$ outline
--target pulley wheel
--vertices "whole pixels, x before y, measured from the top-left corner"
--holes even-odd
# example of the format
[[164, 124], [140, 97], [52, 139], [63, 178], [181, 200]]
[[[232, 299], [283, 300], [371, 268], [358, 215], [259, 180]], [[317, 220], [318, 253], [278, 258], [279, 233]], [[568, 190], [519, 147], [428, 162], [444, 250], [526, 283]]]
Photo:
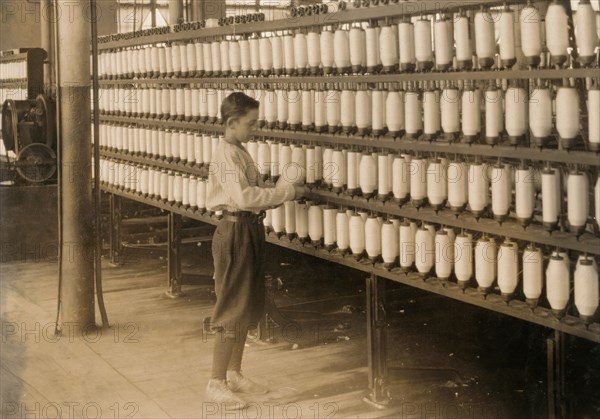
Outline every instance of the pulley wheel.
[[43, 143], [33, 143], [22, 149], [18, 155], [15, 164], [17, 173], [24, 179], [29, 182], [36, 183], [41, 183], [51, 178], [56, 171], [56, 155], [52, 149]]

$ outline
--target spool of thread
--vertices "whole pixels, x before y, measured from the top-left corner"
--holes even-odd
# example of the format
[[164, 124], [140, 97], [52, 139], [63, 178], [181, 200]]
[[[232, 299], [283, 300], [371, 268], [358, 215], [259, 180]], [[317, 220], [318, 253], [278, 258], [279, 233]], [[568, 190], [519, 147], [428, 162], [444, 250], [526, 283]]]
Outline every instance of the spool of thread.
[[353, 214], [349, 220], [349, 245], [353, 255], [358, 258], [364, 253], [365, 249], [365, 223], [362, 218], [359, 214]]
[[552, 231], [557, 228], [559, 217], [561, 213], [561, 197], [562, 195], [560, 185], [560, 173], [557, 169], [547, 168], [542, 171], [541, 177], [542, 183], [542, 220], [544, 228], [548, 231]]
[[250, 44], [248, 39], [239, 39], [238, 43], [240, 51], [240, 60], [241, 74], [245, 76], [250, 75], [252, 71], [251, 58]]
[[203, 163], [204, 165], [208, 165], [211, 161], [212, 157], [212, 140], [210, 136], [211, 135], [203, 135], [202, 138], [202, 151]]
[[423, 139], [431, 141], [437, 138], [441, 129], [440, 99], [440, 90], [426, 90], [423, 94], [423, 121], [424, 119]]
[[394, 157], [394, 160], [392, 166], [392, 190], [394, 199], [397, 203], [402, 204], [408, 201], [410, 192], [410, 163], [401, 156]]
[[[314, 120], [314, 128], [315, 132], [320, 133], [325, 132], [327, 127], [327, 114], [326, 97], [326, 93], [322, 90], [315, 90], [314, 93], [313, 114]], [[304, 116], [304, 110], [303, 112], [303, 118]]]
[[594, 116], [600, 115], [600, 87], [596, 83], [588, 92], [587, 108], [588, 112], [588, 146], [590, 150], [596, 152], [600, 151], [600, 118]]
[[445, 230], [441, 229], [436, 232], [435, 239], [435, 271], [437, 278], [443, 281], [447, 281], [452, 273], [453, 249], [454, 245], [450, 236]]
[[190, 180], [188, 175], [183, 175], [182, 178], [182, 195], [181, 204], [186, 207], [190, 205], [189, 192], [189, 188]]
[[433, 159], [429, 164], [426, 174], [427, 194], [428, 202], [436, 212], [437, 211], [444, 207], [448, 196], [446, 168], [440, 159]]
[[[370, 128], [372, 135], [377, 136], [383, 135], [385, 132], [385, 126], [386, 108], [385, 110], [386, 99], [383, 91], [378, 89], [371, 91], [371, 103]], [[357, 124], [358, 127], [358, 121]]]
[[189, 181], [188, 190], [189, 206], [193, 209], [198, 207], [197, 195], [198, 183], [198, 179], [194, 176], [190, 176]]
[[391, 161], [387, 154], [382, 153], [378, 157], [378, 162], [377, 166], [378, 174], [377, 178], [378, 180], [377, 184], [378, 198], [382, 200], [386, 200], [391, 192], [391, 182], [392, 177], [390, 173], [392, 169], [391, 165]]
[[364, 59], [366, 55], [365, 35], [364, 31], [360, 26], [351, 27], [348, 33], [349, 43], [349, 57], [352, 70], [353, 73], [359, 73], [363, 71], [366, 64]]
[[592, 259], [586, 257], [578, 259], [574, 275], [574, 301], [581, 319], [587, 324], [591, 322], [598, 308], [599, 294], [599, 287], [598, 270]]
[[535, 144], [539, 147], [545, 146], [549, 140], [552, 132], [552, 101], [550, 89], [543, 87], [536, 87], [531, 93], [531, 98], [529, 101], [529, 125]]
[[291, 163], [287, 171], [286, 178], [291, 179], [293, 183], [298, 184], [304, 184], [306, 177], [306, 159], [305, 152], [302, 146], [297, 145], [293, 145], [291, 149]]
[[405, 124], [404, 121], [405, 112], [404, 105], [404, 98], [402, 92], [394, 90], [390, 90], [387, 95], [385, 105], [385, 111], [386, 119], [385, 121], [388, 132], [392, 137], [399, 137], [404, 131]]
[[381, 227], [376, 216], [369, 216], [365, 222], [365, 248], [367, 255], [370, 260], [375, 261], [379, 259], [381, 255], [381, 242], [382, 238], [381, 233]]
[[334, 55], [335, 57], [334, 46], [335, 43], [334, 38], [334, 34], [328, 27], [322, 30], [320, 37], [320, 42], [321, 62], [324, 74], [331, 74], [335, 62]]
[[168, 190], [169, 178], [168, 174], [166, 170], [161, 170], [160, 179], [160, 185], [159, 189], [160, 193], [160, 199], [164, 201], [168, 200]]
[[338, 131], [341, 124], [341, 92], [336, 90], [328, 90], [326, 96], [326, 116], [328, 127], [329, 133], [334, 133]]
[[348, 90], [342, 90], [340, 96], [340, 120], [342, 127], [342, 131], [346, 133], [350, 133], [354, 132], [354, 128], [356, 119], [356, 109], [355, 92]]
[[443, 89], [440, 99], [441, 125], [446, 140], [451, 141], [456, 139], [461, 129], [460, 120], [460, 97], [459, 90], [452, 86]]
[[595, 60], [595, 50], [598, 45], [598, 30], [596, 22], [596, 15], [589, 0], [579, 2], [576, 13], [574, 17], [575, 23], [575, 30], [578, 52], [578, 59], [581, 64], [586, 65], [591, 65]]
[[[287, 112], [288, 110], [287, 124], [289, 128], [295, 131], [301, 129], [302, 115], [302, 98], [300, 90], [290, 90], [286, 91], [285, 100], [288, 106]], [[281, 101], [278, 97], [278, 107]]]
[[327, 207], [323, 209], [323, 238], [324, 246], [329, 250], [333, 249], [337, 240], [336, 235], [336, 218], [338, 213], [337, 209]]
[[421, 18], [414, 23], [415, 56], [417, 64], [417, 69], [420, 71], [426, 71], [432, 68], [434, 63], [434, 59], [432, 42], [432, 33], [431, 22], [429, 19]]
[[413, 158], [410, 163], [410, 192], [412, 204], [417, 208], [419, 208], [425, 204], [425, 200], [427, 197], [427, 160], [423, 158]]
[[[503, 114], [502, 107], [502, 92], [496, 88], [495, 82], [491, 82], [484, 94], [485, 110], [485, 125], [486, 135], [485, 140], [487, 144], [494, 145], [500, 141], [501, 131], [502, 131], [501, 124], [501, 119], [497, 116]], [[507, 97], [507, 113], [508, 111], [508, 95]]]
[[479, 290], [485, 295], [490, 293], [496, 275], [497, 253], [495, 240], [491, 238], [482, 237], [482, 238], [478, 240], [475, 246], [475, 278], [478, 284]]
[[361, 155], [360, 159], [359, 172], [359, 183], [362, 193], [363, 197], [369, 198], [373, 196], [377, 187], [377, 169], [375, 161], [373, 157], [370, 153], [366, 152]]
[[[285, 232], [288, 237], [291, 241], [296, 234], [296, 201], [286, 201], [283, 205], [278, 208], [283, 208], [283, 215]], [[274, 227], [275, 233], [280, 233], [282, 229], [278, 227], [276, 231]], [[270, 221], [273, 222], [273, 219]], [[270, 225], [274, 226], [273, 224]]]
[[414, 71], [416, 61], [415, 42], [416, 42], [415, 35], [415, 26], [409, 21], [403, 21], [398, 23], [399, 45], [400, 69], [402, 71]]
[[318, 33], [314, 31], [309, 31], [306, 36], [307, 52], [307, 62], [310, 69], [310, 73], [314, 75], [318, 73], [321, 62], [320, 37]]
[[311, 205], [308, 209], [308, 233], [311, 240], [313, 244], [318, 245], [322, 243], [323, 237], [323, 209], [318, 205]]
[[333, 150], [332, 157], [332, 164], [334, 168], [334, 171], [331, 176], [331, 182], [333, 189], [336, 193], [340, 193], [343, 189], [347, 183], [347, 166], [346, 168], [347, 157], [342, 150], [337, 149]]
[[203, 213], [206, 209], [206, 201], [207, 183], [206, 179], [198, 179], [197, 186], [197, 203], [198, 209]]
[[302, 127], [302, 131], [307, 131], [313, 128], [314, 122], [314, 111], [313, 107], [315, 102], [314, 95], [314, 91], [308, 90], [301, 90], [301, 106], [300, 115]]
[[306, 178], [306, 183], [310, 185], [315, 183], [316, 179], [317, 167], [316, 168], [315, 150], [314, 146], [308, 146], [306, 149], [306, 163], [307, 167]]
[[448, 203], [452, 211], [457, 214], [463, 211], [467, 204], [468, 178], [468, 168], [466, 164], [462, 162], [450, 162], [447, 169], [448, 191]]
[[410, 223], [405, 221], [399, 225], [399, 262], [401, 269], [405, 272], [410, 270], [415, 260], [415, 233], [412, 229]]
[[536, 67], [541, 63], [542, 43], [542, 29], [540, 13], [538, 9], [533, 4], [527, 4], [521, 11], [519, 21], [520, 21], [521, 41], [521, 48], [525, 56], [527, 64], [531, 67]]
[[543, 284], [543, 262], [541, 250], [530, 243], [525, 250], [524, 248], [523, 257], [523, 292], [526, 298], [526, 302], [532, 309], [536, 307], [542, 292]]
[[294, 42], [294, 38], [290, 33], [283, 35], [284, 62], [285, 70], [286, 70], [286, 74], [290, 75], [294, 73], [296, 66], [295, 61]]
[[[267, 127], [271, 129], [275, 128], [277, 124], [278, 119], [279, 115], [279, 111], [281, 111], [283, 119], [284, 112], [287, 112], [287, 103], [282, 104], [280, 109], [278, 97], [279, 94], [272, 90], [267, 90], [264, 105], [264, 115]], [[285, 124], [287, 124], [287, 114], [285, 114]], [[284, 92], [279, 90], [276, 92]], [[284, 93], [279, 93], [282, 95]]]
[[265, 142], [260, 140], [257, 145], [257, 160], [259, 173], [264, 181], [270, 175], [271, 161], [270, 145]]
[[222, 40], [220, 43], [220, 52], [221, 74], [224, 76], [228, 76], [231, 72], [231, 67], [229, 58], [230, 56], [229, 52], [230, 46], [230, 42], [227, 40]]
[[241, 55], [240, 46], [239, 42], [235, 40], [228, 41], [228, 52], [229, 56], [228, 59], [230, 71], [233, 76], [239, 76], [241, 73]]
[[435, 246], [434, 237], [428, 229], [422, 227], [417, 230], [415, 237], [415, 265], [420, 275], [427, 276], [431, 271], [434, 266]]
[[535, 205], [534, 177], [532, 171], [529, 167], [516, 169], [515, 178], [515, 209], [517, 218], [521, 225], [526, 226], [531, 222]]
[[469, 166], [468, 179], [468, 202], [470, 210], [476, 218], [481, 217], [488, 204], [488, 198], [489, 182], [490, 180], [485, 172], [485, 166], [480, 163], [474, 163]]
[[499, 23], [499, 33], [500, 37], [499, 48], [501, 61], [504, 68], [511, 68], [516, 62], [516, 53], [515, 30], [514, 24], [515, 20], [514, 13], [510, 8], [506, 7], [500, 12]]
[[258, 160], [258, 144], [255, 140], [251, 140], [246, 143], [246, 149], [248, 153], [252, 159], [252, 161], [256, 163]]
[[392, 221], [388, 220], [381, 225], [381, 255], [386, 269], [391, 269], [396, 263], [399, 252], [399, 231], [397, 226]]
[[[342, 123], [343, 129], [345, 129], [352, 126], [353, 122], [356, 124], [358, 135], [367, 135], [371, 130], [372, 121], [371, 96], [366, 90], [357, 90], [354, 95], [355, 104], [354, 109], [354, 121], [345, 118], [344, 112], [342, 112]], [[342, 103], [342, 110], [345, 111], [344, 103]], [[344, 97], [344, 91], [342, 91], [342, 101]]]
[[502, 244], [498, 252], [497, 266], [498, 270], [498, 285], [500, 289], [502, 298], [507, 302], [511, 299], [518, 284], [518, 249], [517, 244], [507, 239]]
[[347, 191], [351, 196], [357, 193], [359, 186], [359, 170], [361, 155], [363, 155], [359, 152], [349, 150], [347, 153]]
[[568, 16], [562, 4], [555, 0], [552, 4], [549, 5], [546, 13], [545, 24], [546, 45], [551, 55], [551, 61], [553, 65], [561, 65], [565, 63], [568, 55], [569, 41]]
[[196, 60], [196, 76], [203, 76], [205, 70], [204, 65], [203, 44], [202, 42], [196, 41], [194, 44]]
[[444, 16], [434, 22], [435, 60], [436, 68], [443, 71], [447, 70], [452, 66], [453, 56], [452, 46], [453, 46], [450, 20], [445, 17]]
[[473, 61], [472, 41], [470, 35], [470, 25], [468, 17], [461, 13], [455, 17], [454, 28], [454, 39], [456, 47], [456, 55], [458, 67], [460, 69], [471, 69]]
[[[292, 161], [292, 151], [290, 145], [286, 144], [281, 144], [279, 148], [279, 155], [280, 171], [281, 175], [286, 177], [292, 174], [287, 172], [290, 168]], [[290, 178], [286, 178], [287, 182], [294, 183]]]
[[296, 233], [300, 242], [304, 243], [308, 241], [309, 233], [309, 228], [308, 207], [306, 202], [302, 201], [298, 201], [295, 206], [296, 220]]
[[336, 214], [336, 241], [339, 251], [343, 254], [347, 252], [349, 248], [349, 233], [350, 235], [349, 226], [349, 218], [345, 210], [339, 210]]
[[[381, 71], [381, 61], [379, 51], [379, 44], [380, 28], [375, 26], [370, 26], [365, 29], [364, 34], [366, 48], [364, 52], [366, 64], [366, 68], [368, 72], [373, 73]], [[351, 47], [352, 49], [352, 42]]]
[[341, 29], [337, 29], [334, 33], [334, 48], [333, 52], [334, 58], [334, 63], [336, 68], [336, 72], [339, 74], [349, 73], [351, 69], [350, 53], [349, 36], [349, 31]]
[[286, 219], [286, 215], [285, 206], [281, 205], [271, 210], [272, 217], [271, 218], [271, 227], [273, 228], [273, 232], [277, 235], [278, 238], [282, 236], [285, 231]]
[[308, 65], [308, 48], [306, 35], [301, 32], [297, 32], [294, 37], [294, 46], [295, 64], [296, 70], [299, 75], [303, 75], [306, 74], [306, 69]]
[[585, 173], [574, 171], [569, 173], [567, 184], [567, 194], [568, 212], [569, 230], [579, 236], [585, 231], [589, 208], [589, 204], [588, 179]]
[[527, 94], [524, 88], [518, 87], [508, 87], [506, 94], [505, 113], [506, 119], [505, 124], [509, 139], [511, 145], [521, 145], [524, 141], [527, 128], [527, 121], [526, 117], [527, 113]]
[[492, 167], [490, 177], [492, 196], [492, 211], [495, 220], [501, 223], [507, 218], [510, 207], [510, 201], [508, 197], [512, 189], [509, 169], [508, 165], [499, 164]]
[[419, 96], [419, 93], [413, 90], [405, 91], [404, 99], [405, 97], [405, 133], [410, 138], [417, 138], [423, 130], [422, 110], [422, 103]]
[[469, 87], [462, 92], [462, 129], [463, 137], [462, 141], [466, 143], [473, 143], [477, 138], [481, 130], [480, 105], [480, 90]]
[[563, 317], [569, 300], [569, 291], [570, 275], [569, 270], [563, 259], [560, 255], [554, 253], [550, 258], [546, 271], [546, 294], [553, 313], [559, 318]]
[[494, 60], [496, 48], [494, 21], [488, 10], [482, 10], [477, 12], [476, 12], [474, 20], [476, 37], [475, 40], [475, 47], [478, 60], [480, 66], [485, 69], [491, 68], [494, 64]]
[[212, 76], [217, 76], [221, 74], [222, 67], [221, 64], [221, 41], [214, 41], [210, 43], [211, 49], [212, 71]]
[[384, 25], [380, 27], [379, 42], [379, 55], [381, 59], [382, 68], [385, 73], [389, 73], [396, 72], [399, 68], [399, 49], [397, 35], [398, 31], [395, 25]]
[[328, 187], [332, 187], [332, 176], [336, 169], [333, 164], [333, 149], [329, 147], [325, 147], [323, 150], [323, 181]]

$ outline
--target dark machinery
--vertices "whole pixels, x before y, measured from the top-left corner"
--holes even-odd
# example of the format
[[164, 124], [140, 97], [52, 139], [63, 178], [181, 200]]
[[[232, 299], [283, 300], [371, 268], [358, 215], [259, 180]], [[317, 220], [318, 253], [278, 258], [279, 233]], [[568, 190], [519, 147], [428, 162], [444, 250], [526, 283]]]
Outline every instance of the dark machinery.
[[[56, 106], [55, 102], [47, 96], [41, 94], [34, 100], [6, 100], [2, 106], [2, 138], [6, 151], [14, 152], [14, 158], [8, 158], [8, 169], [16, 183], [42, 183], [54, 180], [57, 167], [56, 150], [57, 145]], [[15, 171], [18, 176], [14, 176]]]

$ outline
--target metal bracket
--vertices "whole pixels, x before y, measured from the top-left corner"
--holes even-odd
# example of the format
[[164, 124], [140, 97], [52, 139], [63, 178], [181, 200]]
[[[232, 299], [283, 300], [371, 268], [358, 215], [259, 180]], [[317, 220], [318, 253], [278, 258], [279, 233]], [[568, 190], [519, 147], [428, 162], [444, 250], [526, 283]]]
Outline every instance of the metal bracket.
[[121, 208], [122, 197], [111, 193], [109, 196], [110, 210], [110, 232], [109, 243], [110, 247], [109, 252], [110, 258], [109, 262], [111, 266], [121, 266], [122, 262], [121, 225], [122, 215]]
[[168, 212], [168, 282], [169, 288], [166, 294], [172, 298], [177, 298], [183, 296], [184, 294], [181, 290], [181, 280], [182, 276], [181, 271], [181, 251], [180, 253], [181, 236], [182, 216], [173, 212]]
[[552, 336], [548, 337], [546, 341], [547, 347], [547, 396], [548, 418], [553, 419], [566, 418], [565, 389], [565, 340], [563, 332], [555, 330]]

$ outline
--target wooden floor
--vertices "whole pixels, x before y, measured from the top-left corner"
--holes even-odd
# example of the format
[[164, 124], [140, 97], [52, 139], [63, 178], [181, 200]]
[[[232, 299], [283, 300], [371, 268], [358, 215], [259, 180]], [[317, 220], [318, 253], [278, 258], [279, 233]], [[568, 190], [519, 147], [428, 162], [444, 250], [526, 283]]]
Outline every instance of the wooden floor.
[[[204, 400], [204, 389], [209, 377], [214, 336], [202, 334], [202, 319], [210, 314], [214, 297], [210, 285], [184, 285], [185, 296], [176, 300], [166, 297], [166, 262], [159, 252], [128, 251], [123, 267], [103, 266], [105, 297], [111, 327], [92, 331], [83, 340], [63, 329], [63, 336], [54, 337], [57, 284], [55, 261], [14, 262], [1, 265], [0, 299], [2, 322], [1, 374], [2, 418], [36, 417], [179, 418], [488, 418], [545, 417], [544, 355], [540, 343], [545, 335], [525, 323], [403, 287], [389, 287], [389, 361], [399, 367], [390, 386], [394, 406], [380, 411], [363, 402], [367, 382], [364, 298], [364, 286], [361, 274], [272, 247], [268, 273], [282, 278], [284, 285], [277, 297], [278, 304], [295, 310], [289, 314], [299, 319], [298, 328], [273, 329], [273, 343], [250, 341], [245, 351], [244, 373], [270, 386], [271, 393], [250, 399], [253, 403], [243, 412], [228, 412]], [[188, 247], [183, 270], [210, 279], [211, 260], [205, 248]], [[496, 332], [498, 326], [504, 330], [499, 338]]]

